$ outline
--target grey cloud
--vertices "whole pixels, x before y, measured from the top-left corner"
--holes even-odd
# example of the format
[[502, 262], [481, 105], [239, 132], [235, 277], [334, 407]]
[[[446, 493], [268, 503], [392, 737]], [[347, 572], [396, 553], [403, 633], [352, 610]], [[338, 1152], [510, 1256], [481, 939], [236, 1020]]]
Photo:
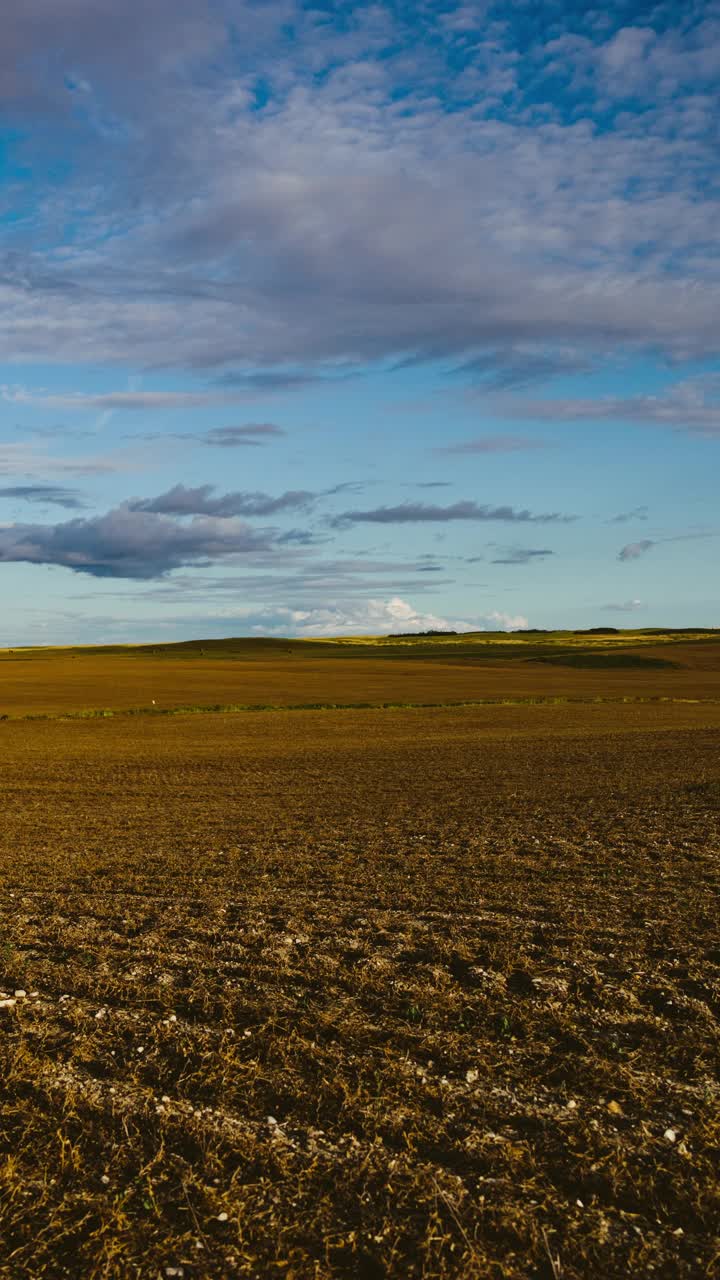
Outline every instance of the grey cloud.
[[591, 361], [586, 353], [573, 347], [557, 348], [552, 346], [548, 349], [539, 344], [519, 344], [510, 342], [503, 347], [492, 347], [464, 361], [452, 370], [453, 374], [470, 379], [476, 390], [484, 392], [502, 392], [536, 384], [558, 375], [584, 373], [590, 372]]
[[345, 373], [329, 370], [324, 374], [308, 372], [297, 373], [276, 369], [256, 372], [249, 372], [245, 370], [230, 370], [218, 376], [215, 380], [219, 386], [241, 390], [252, 395], [263, 393], [283, 392], [301, 389], [311, 385], [343, 382], [356, 375], [356, 369]]
[[506, 417], [558, 422], [591, 421], [627, 421], [645, 425], [663, 426], [711, 437], [720, 436], [720, 402], [717, 397], [719, 388], [717, 378], [697, 378], [679, 382], [663, 395], [642, 395], [631, 397], [617, 397], [545, 399], [524, 401], [513, 398], [496, 400], [494, 407]]
[[122, 77], [133, 71], [141, 77], [157, 64], [165, 73], [177, 70], [184, 63], [215, 51], [225, 34], [208, 7], [189, 0], [150, 0], [144, 5], [142, 21], [128, 21], [111, 0], [25, 0], [22, 5], [7, 13], [0, 55], [0, 95], [11, 103], [20, 101], [47, 110], [72, 110], [73, 96], [90, 93], [91, 85], [86, 78], [102, 77], [105, 84], [110, 76], [118, 92], [122, 91]]
[[71, 455], [62, 457], [49, 454], [32, 442], [28, 444], [18, 442], [0, 445], [0, 475], [12, 476], [23, 475], [41, 476], [50, 473], [77, 476], [96, 476], [122, 473], [139, 469], [137, 451], [116, 451], [95, 455]]
[[490, 454], [529, 451], [546, 448], [547, 443], [527, 437], [510, 435], [491, 435], [449, 445], [438, 447], [435, 452], [445, 454], [471, 455], [476, 454]]
[[250, 447], [263, 445], [272, 439], [282, 437], [287, 434], [281, 427], [272, 423], [249, 423], [241, 426], [228, 426], [210, 429], [200, 438], [210, 446], [224, 448]]
[[[247, 4], [239, 0], [148, 0], [141, 22], [130, 22], [112, 0], [23, 0], [4, 15], [0, 97], [45, 113], [32, 145], [73, 152], [72, 177], [58, 190], [45, 189], [31, 227], [21, 225], [0, 278], [0, 341], [8, 359], [94, 360], [221, 371], [275, 366], [245, 391], [276, 389], [287, 365], [336, 369], [386, 357], [462, 361], [464, 376], [494, 390], [593, 363], [619, 348], [663, 349], [680, 358], [717, 351], [720, 326], [714, 173], [715, 86], [719, 67], [712, 25], [699, 37], [705, 5], [691, 2], [648, 46], [617, 32], [603, 43], [574, 6], [573, 27], [534, 47], [531, 92], [518, 74], [513, 14], [487, 28], [463, 67], [450, 52], [448, 14], [431, 7], [388, 5], [353, 5], [341, 30], [294, 2]], [[429, 94], [412, 96], [397, 110], [396, 89], [408, 84], [408, 67], [443, 85], [443, 104]], [[581, 109], [564, 119], [557, 105], [557, 74], [583, 93]], [[626, 81], [652, 94], [650, 101], [625, 99], [612, 129], [600, 127]], [[87, 212], [82, 244], [60, 245], [59, 230], [78, 206]], [[271, 109], [256, 110], [255, 76], [266, 81]], [[29, 242], [48, 245], [47, 255], [28, 253]], [[114, 182], [102, 182], [114, 160]]]
[[618, 553], [618, 559], [621, 561], [628, 561], [640, 558], [657, 544], [656, 540], [647, 539], [643, 539], [639, 541], [625, 545]]
[[288, 491], [275, 498], [261, 492], [236, 492], [212, 497], [215, 486], [207, 484], [192, 488], [178, 484], [170, 490], [154, 498], [134, 499], [127, 504], [131, 511], [143, 511], [177, 516], [202, 515], [224, 518], [242, 516], [250, 517], [267, 516], [289, 510], [308, 509], [317, 495], [304, 490]]
[[503, 548], [500, 555], [492, 559], [491, 563], [503, 565], [524, 565], [539, 559], [543, 559], [555, 554], [551, 549], [532, 549], [517, 547]]
[[396, 524], [428, 522], [469, 521], [493, 521], [546, 524], [571, 522], [577, 517], [556, 513], [534, 514], [525, 509], [517, 509], [507, 505], [492, 506], [469, 500], [462, 500], [447, 506], [408, 502], [395, 506], [385, 506], [374, 509], [347, 511], [331, 519], [331, 526], [339, 528], [358, 523]]
[[185, 525], [161, 514], [132, 510], [125, 504], [100, 517], [78, 518], [56, 525], [22, 524], [0, 527], [0, 563], [19, 562], [63, 566], [76, 572], [106, 578], [154, 579], [185, 565], [207, 564], [215, 560], [267, 550], [271, 545], [270, 534], [252, 530], [241, 521], [199, 516]]
[[632, 522], [630, 521], [639, 520], [643, 521], [647, 519], [648, 511], [647, 506], [642, 505], [628, 511], [619, 513], [610, 519], [607, 523], [614, 524]]
[[715, 538], [720, 536], [720, 532], [716, 529], [697, 529], [682, 533], [670, 535], [655, 539], [644, 539], [628, 544], [622, 548], [618, 554], [618, 560], [625, 561], [637, 559], [656, 546], [671, 543], [702, 540], [709, 538]]
[[[164, 601], [180, 600], [205, 604], [211, 595], [271, 599], [285, 602], [289, 599], [312, 598], [316, 600], [330, 596], [373, 596], [380, 592], [427, 592], [453, 583], [452, 577], [429, 580], [423, 576], [425, 565], [413, 560], [377, 560], [358, 558], [327, 559], [307, 556], [301, 548], [295, 553], [286, 550], [279, 560], [275, 551], [253, 555], [252, 571], [221, 576], [176, 574], [171, 578], [148, 588], [145, 594], [151, 598]], [[95, 593], [75, 595], [76, 600], [96, 600]], [[128, 594], [126, 588], [109, 593], [124, 599]]]
[[164, 411], [189, 410], [222, 404], [237, 398], [228, 393], [216, 390], [195, 392], [179, 391], [123, 391], [95, 394], [85, 393], [55, 394], [30, 392], [22, 388], [2, 387], [2, 398], [8, 402], [15, 404], [74, 411], [89, 410], [99, 412], [117, 411], [146, 412], [155, 410]]
[[31, 503], [55, 505], [69, 509], [81, 509], [85, 504], [75, 491], [58, 486], [37, 484], [38, 485], [21, 485], [0, 487], [0, 498], [26, 501]]

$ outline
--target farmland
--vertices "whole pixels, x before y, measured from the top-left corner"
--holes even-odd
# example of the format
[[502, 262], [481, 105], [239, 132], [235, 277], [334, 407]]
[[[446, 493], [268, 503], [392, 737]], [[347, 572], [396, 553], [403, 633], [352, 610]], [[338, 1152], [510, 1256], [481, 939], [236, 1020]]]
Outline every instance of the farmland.
[[388, 640], [300, 641], [244, 640], [103, 649], [46, 649], [0, 650], [0, 715], [78, 714], [95, 710], [171, 709], [177, 707], [351, 705], [386, 702], [443, 704], [452, 702], [515, 699], [720, 698], [720, 641], [715, 633], [625, 633], [596, 635], [566, 633], [394, 638]]
[[24, 1280], [61, 1277], [469, 1278], [713, 1277], [719, 1264], [720, 783], [720, 639], [710, 634], [422, 638], [383, 643], [237, 641], [111, 650], [7, 650], [0, 654], [2, 777], [0, 964], [0, 1062], [4, 1094], [0, 1152], [0, 1275]]

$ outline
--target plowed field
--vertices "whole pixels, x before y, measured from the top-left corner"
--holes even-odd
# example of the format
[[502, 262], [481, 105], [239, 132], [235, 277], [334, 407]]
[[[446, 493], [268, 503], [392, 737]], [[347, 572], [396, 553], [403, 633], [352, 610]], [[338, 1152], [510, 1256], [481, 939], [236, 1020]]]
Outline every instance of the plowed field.
[[[8, 720], [0, 724], [2, 913], [0, 928], [0, 1275], [11, 1278], [102, 1277], [468, 1278], [715, 1277], [719, 1267], [720, 1062], [720, 703], [704, 701], [117, 716], [99, 720]], [[104, 658], [108, 690], [120, 660]], [[664, 696], [679, 672], [671, 669], [655, 696]]]

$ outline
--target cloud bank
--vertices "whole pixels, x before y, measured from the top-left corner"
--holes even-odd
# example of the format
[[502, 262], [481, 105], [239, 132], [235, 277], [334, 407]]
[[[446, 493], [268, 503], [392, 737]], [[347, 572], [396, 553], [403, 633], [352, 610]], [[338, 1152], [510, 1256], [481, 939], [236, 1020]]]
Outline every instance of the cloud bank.
[[[32, 162], [38, 196], [33, 205], [11, 188], [17, 210], [0, 264], [0, 340], [9, 360], [89, 361], [216, 372], [281, 371], [290, 379], [314, 367], [338, 368], [387, 359], [460, 360], [468, 377], [490, 377], [495, 386], [584, 365], [620, 348], [662, 350], [679, 359], [718, 353], [720, 328], [714, 147], [720, 16], [711, 0], [634, 11], [612, 7], [606, 14], [562, 0], [543, 23], [524, 5], [353, 5], [310, 8], [298, 0], [148, 0], [136, 22], [109, 0], [24, 0], [4, 14], [0, 67], [0, 99], [9, 130], [17, 129], [17, 164]], [[127, 392], [107, 398], [108, 409], [161, 407], [147, 393]], [[164, 407], [191, 407], [190, 393], [180, 393]], [[52, 162], [60, 153], [68, 160], [63, 175]]]
[[40, 565], [55, 565], [98, 578], [153, 579], [184, 566], [206, 565], [231, 557], [267, 550], [271, 544], [270, 535], [252, 529], [241, 520], [196, 516], [188, 523], [182, 523], [166, 515], [134, 510], [126, 504], [101, 516], [75, 519], [57, 525], [17, 524], [0, 527], [0, 563], [25, 562]]
[[265, 615], [255, 623], [255, 629], [261, 633], [318, 636], [352, 635], [415, 634], [430, 630], [466, 632], [477, 631], [507, 631], [528, 629], [528, 619], [522, 615], [514, 616], [498, 611], [472, 619], [453, 619], [418, 610], [406, 600], [396, 596], [388, 599], [370, 599], [361, 603], [343, 603], [308, 609], [278, 609], [271, 615]]

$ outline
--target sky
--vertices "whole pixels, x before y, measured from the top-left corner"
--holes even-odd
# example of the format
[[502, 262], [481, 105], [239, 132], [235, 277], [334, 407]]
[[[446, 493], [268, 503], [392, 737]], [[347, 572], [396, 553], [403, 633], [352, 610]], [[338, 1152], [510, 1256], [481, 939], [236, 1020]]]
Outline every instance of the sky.
[[592, 5], [574, 0], [385, 0], [381, 3], [256, 0], [24, 0], [3, 15], [0, 79], [0, 645], [166, 640], [244, 634], [312, 636], [442, 630], [720, 625], [718, 471], [720, 460], [720, 116], [720, 0]]

